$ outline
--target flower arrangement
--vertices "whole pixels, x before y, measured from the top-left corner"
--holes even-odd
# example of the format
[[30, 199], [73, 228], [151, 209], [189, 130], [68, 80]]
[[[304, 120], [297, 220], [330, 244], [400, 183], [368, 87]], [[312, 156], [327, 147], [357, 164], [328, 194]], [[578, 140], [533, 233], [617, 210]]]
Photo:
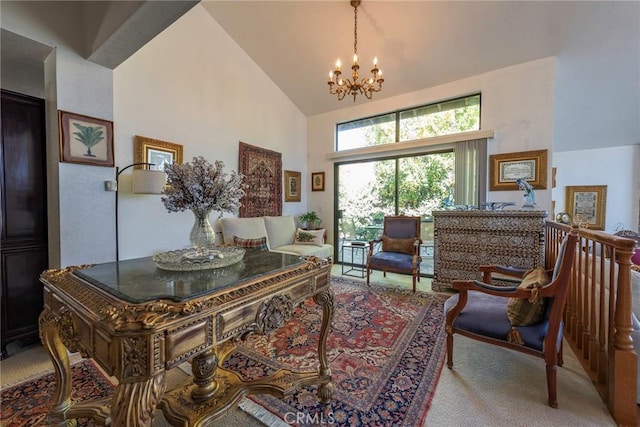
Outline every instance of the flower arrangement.
[[245, 194], [243, 181], [244, 175], [232, 171], [229, 179], [224, 171], [224, 163], [216, 160], [213, 165], [202, 157], [197, 155], [191, 163], [165, 165], [169, 185], [163, 191], [164, 195], [161, 199], [166, 208], [170, 212], [178, 212], [190, 209], [198, 217], [206, 216], [212, 210], [223, 212], [236, 213], [241, 205], [240, 200]]

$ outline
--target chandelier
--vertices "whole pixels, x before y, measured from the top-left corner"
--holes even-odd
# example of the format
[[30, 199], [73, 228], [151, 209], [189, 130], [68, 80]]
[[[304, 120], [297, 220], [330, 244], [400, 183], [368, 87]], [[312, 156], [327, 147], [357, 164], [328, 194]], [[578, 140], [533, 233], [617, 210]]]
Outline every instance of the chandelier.
[[383, 83], [382, 72], [377, 66], [377, 56], [373, 61], [373, 67], [371, 70], [371, 77], [360, 79], [357, 49], [357, 9], [361, 2], [360, 0], [351, 0], [350, 4], [354, 7], [354, 52], [351, 79], [347, 78], [341, 78], [341, 61], [338, 59], [335, 70], [330, 71], [328, 84], [330, 93], [336, 95], [340, 101], [347, 95], [352, 95], [355, 103], [358, 93], [365, 95], [367, 99], [371, 99], [374, 92], [380, 92]]

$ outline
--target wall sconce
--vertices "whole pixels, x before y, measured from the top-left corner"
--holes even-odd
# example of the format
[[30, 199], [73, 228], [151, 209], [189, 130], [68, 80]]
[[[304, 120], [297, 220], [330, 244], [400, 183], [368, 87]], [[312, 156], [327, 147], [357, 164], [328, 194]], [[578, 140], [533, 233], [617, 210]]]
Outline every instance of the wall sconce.
[[[132, 177], [132, 193], [139, 194], [162, 194], [163, 189], [166, 184], [166, 175], [164, 171], [159, 171], [148, 169], [134, 169]], [[114, 191], [116, 196], [115, 201], [115, 220], [116, 254], [116, 262], [119, 262], [119, 243], [118, 220], [118, 186], [120, 174], [131, 167], [141, 165], [156, 166], [152, 163], [141, 162], [131, 164], [121, 169], [117, 166], [115, 180], [104, 181], [105, 191]]]

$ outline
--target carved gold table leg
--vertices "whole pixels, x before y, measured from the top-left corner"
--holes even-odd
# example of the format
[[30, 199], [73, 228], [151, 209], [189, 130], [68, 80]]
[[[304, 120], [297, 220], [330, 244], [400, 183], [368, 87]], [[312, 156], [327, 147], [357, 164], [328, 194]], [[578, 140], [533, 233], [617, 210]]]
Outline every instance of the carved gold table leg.
[[323, 308], [323, 316], [318, 345], [319, 365], [319, 376], [322, 378], [327, 377], [328, 381], [320, 383], [317, 393], [319, 400], [323, 403], [327, 403], [331, 400], [334, 386], [331, 380], [331, 371], [329, 367], [326, 351], [326, 343], [333, 317], [334, 311], [334, 297], [333, 292], [330, 288], [314, 296], [314, 301]]
[[59, 427], [69, 427], [76, 426], [77, 422], [75, 419], [65, 420], [65, 415], [73, 403], [71, 399], [71, 392], [72, 388], [71, 379], [71, 372], [69, 358], [67, 350], [62, 341], [59, 334], [59, 318], [48, 309], [44, 309], [39, 318], [39, 328], [40, 338], [52, 361], [54, 368], [56, 379], [56, 386], [52, 401], [52, 405], [47, 416], [47, 424]]
[[138, 382], [119, 383], [113, 397], [111, 411], [112, 421], [111, 425], [116, 427], [151, 426], [154, 412], [165, 391], [166, 385], [166, 375], [164, 370], [158, 374], [153, 376], [147, 380]]
[[218, 363], [218, 358], [214, 348], [210, 348], [202, 354], [195, 357], [192, 363], [193, 380], [196, 386], [192, 391], [192, 397], [197, 402], [202, 402], [212, 397], [218, 388], [218, 384], [215, 380], [215, 375]]

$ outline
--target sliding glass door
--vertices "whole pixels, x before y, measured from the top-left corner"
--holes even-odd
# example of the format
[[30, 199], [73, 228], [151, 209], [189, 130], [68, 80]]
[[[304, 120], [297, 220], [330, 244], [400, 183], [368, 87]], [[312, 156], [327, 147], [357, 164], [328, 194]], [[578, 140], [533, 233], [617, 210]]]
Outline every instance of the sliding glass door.
[[340, 262], [344, 262], [341, 249], [344, 242], [368, 241], [381, 235], [384, 215], [402, 215], [421, 216], [423, 225], [422, 232], [423, 245], [420, 252], [424, 260], [423, 273], [432, 274], [433, 248], [433, 231], [431, 215], [432, 211], [453, 204], [454, 174], [454, 152], [452, 151], [339, 164], [335, 166], [338, 189], [337, 202], [338, 217], [337, 258]]

